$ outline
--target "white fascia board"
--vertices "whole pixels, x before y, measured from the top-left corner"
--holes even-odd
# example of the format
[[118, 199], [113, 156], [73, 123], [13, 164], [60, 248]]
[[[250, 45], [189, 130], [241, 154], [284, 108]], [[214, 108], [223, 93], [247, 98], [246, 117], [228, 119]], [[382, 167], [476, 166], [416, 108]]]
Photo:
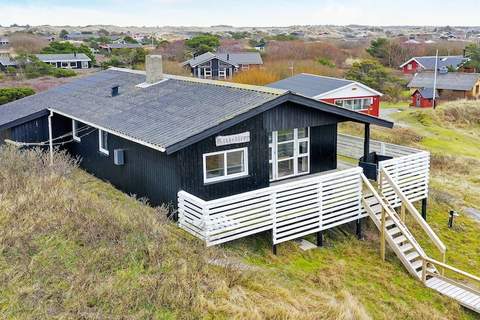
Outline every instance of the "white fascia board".
[[339, 91], [346, 89], [355, 85], [357, 85], [362, 88], [372, 93], [372, 95], [384, 96], [383, 95], [383, 94], [369, 87], [358, 82], [355, 82], [344, 86], [321, 94], [313, 97], [311, 98], [316, 99], [329, 98], [329, 96]]
[[417, 62], [421, 67], [425, 69], [425, 65], [424, 67], [418, 60], [417, 61], [415, 57], [414, 57], [410, 59], [398, 67], [401, 68], [402, 68], [409, 63], [413, 61]]
[[92, 123], [81, 119], [62, 112], [56, 110], [51, 108], [48, 108], [49, 111], [66, 117], [83, 123], [89, 126], [109, 133], [127, 140], [140, 144], [158, 151], [165, 152], [165, 148], [134, 138], [124, 134], [118, 132]]

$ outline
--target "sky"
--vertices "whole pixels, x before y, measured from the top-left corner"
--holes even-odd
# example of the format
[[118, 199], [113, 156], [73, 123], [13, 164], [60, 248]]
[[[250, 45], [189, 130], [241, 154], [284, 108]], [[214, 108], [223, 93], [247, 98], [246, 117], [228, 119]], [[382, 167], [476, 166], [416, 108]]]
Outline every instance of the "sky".
[[73, 25], [80, 26], [98, 24], [111, 24], [121, 26], [206, 26], [217, 25], [250, 26], [254, 27], [265, 26], [319, 25], [329, 24], [342, 25], [352, 24], [373, 25], [391, 25], [480, 26], [480, 0], [386, 0], [382, 1], [374, 0], [277, 0], [273, 1], [251, 0], [234, 1], [230, 0], [111, 0], [73, 0], [0, 0], [0, 25], [7, 26], [14, 23], [21, 25], [41, 25], [45, 24], [56, 25]]

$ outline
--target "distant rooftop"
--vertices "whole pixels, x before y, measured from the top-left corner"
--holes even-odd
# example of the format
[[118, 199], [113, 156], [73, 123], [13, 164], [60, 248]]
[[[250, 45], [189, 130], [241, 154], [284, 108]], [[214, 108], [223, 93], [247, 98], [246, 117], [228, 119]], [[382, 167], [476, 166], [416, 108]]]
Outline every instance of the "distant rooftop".
[[67, 53], [65, 54], [36, 54], [37, 58], [44, 62], [52, 62], [71, 61], [86, 61], [90, 62], [91, 60], [86, 54], [82, 53]]
[[[436, 87], [437, 89], [458, 90], [472, 90], [474, 86], [480, 79], [480, 74], [476, 73], [450, 72], [444, 74], [440, 73], [437, 74], [437, 80]], [[415, 75], [408, 85], [409, 88], [433, 88], [434, 80], [434, 72], [422, 72]]]
[[[439, 56], [437, 64], [438, 68], [447, 67], [452, 67], [456, 69], [460, 67], [470, 59], [464, 57], [460, 55], [461, 56]], [[399, 67], [401, 68], [413, 60], [417, 61], [425, 70], [434, 70], [435, 66], [436, 56], [422, 56], [418, 57], [413, 57]]]
[[218, 59], [236, 66], [245, 65], [259, 65], [264, 64], [260, 54], [257, 52], [252, 52], [230, 53], [215, 53], [207, 52], [184, 62], [183, 65], [189, 65], [193, 67], [211, 60], [215, 58], [219, 58]]

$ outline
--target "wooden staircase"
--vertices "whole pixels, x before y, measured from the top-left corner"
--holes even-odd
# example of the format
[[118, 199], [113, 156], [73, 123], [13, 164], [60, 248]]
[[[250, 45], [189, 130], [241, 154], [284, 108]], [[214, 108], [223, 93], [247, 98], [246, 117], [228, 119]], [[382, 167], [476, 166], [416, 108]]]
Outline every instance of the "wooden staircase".
[[[480, 314], [480, 291], [469, 284], [448, 278], [443, 275], [446, 269], [468, 279], [476, 281], [480, 284], [480, 278], [445, 264], [445, 246], [425, 221], [389, 175], [384, 171], [380, 172], [389, 182], [402, 201], [401, 214], [399, 214], [391, 207], [386, 199], [378, 193], [365, 176], [362, 173], [362, 178], [366, 191], [362, 200], [363, 207], [380, 231], [381, 247], [381, 255], [385, 260], [385, 243], [387, 243], [411, 275], [428, 287], [455, 300], [465, 307]], [[432, 240], [443, 255], [444, 261], [440, 262], [428, 257], [409, 230], [405, 223], [405, 213], [408, 210]]]

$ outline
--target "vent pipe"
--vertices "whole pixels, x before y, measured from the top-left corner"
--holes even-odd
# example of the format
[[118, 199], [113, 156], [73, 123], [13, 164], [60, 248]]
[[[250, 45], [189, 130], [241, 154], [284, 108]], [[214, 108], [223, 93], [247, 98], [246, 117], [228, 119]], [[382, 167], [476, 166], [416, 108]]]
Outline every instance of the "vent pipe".
[[113, 97], [118, 96], [119, 92], [119, 87], [120, 86], [116, 85], [112, 87], [111, 90], [111, 96]]
[[147, 55], [146, 58], [145, 66], [146, 70], [146, 82], [150, 84], [158, 82], [162, 80], [163, 79], [163, 75], [162, 56], [160, 55]]

